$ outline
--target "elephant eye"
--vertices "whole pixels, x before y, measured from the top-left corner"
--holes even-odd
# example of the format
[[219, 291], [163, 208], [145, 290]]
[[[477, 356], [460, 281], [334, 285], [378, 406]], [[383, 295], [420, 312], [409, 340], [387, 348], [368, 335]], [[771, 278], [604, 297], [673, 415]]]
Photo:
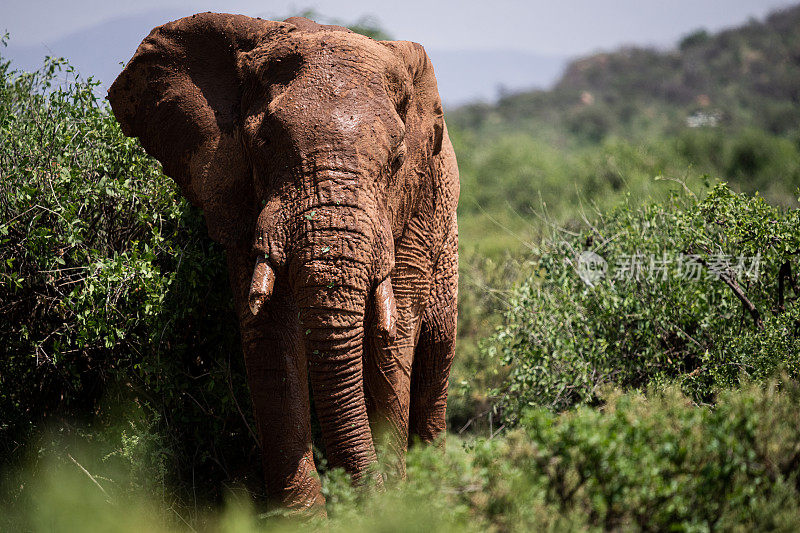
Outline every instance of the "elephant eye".
[[280, 91], [292, 82], [304, 65], [304, 59], [299, 53], [287, 53], [286, 54], [278, 55], [272, 57], [261, 66], [258, 73], [260, 81], [270, 87], [270, 92]]
[[406, 94], [405, 93], [398, 103], [396, 107], [397, 112], [403, 122], [407, 121], [406, 120], [408, 111], [410, 107], [411, 100], [410, 95]]
[[406, 150], [405, 143], [401, 143], [398, 148], [394, 156], [394, 159], [392, 163], [392, 169], [395, 173], [402, 166], [405, 161], [406, 157]]

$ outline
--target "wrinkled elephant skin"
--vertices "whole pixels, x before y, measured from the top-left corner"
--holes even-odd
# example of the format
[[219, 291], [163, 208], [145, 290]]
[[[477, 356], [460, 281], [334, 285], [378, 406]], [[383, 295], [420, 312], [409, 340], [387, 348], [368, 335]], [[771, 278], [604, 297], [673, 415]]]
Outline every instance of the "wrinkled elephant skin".
[[126, 135], [137, 137], [192, 203], [203, 210], [210, 236], [225, 246], [270, 500], [289, 508], [325, 511], [312, 451], [309, 408], [312, 395], [329, 465], [344, 468], [357, 483], [382, 483], [371, 467], [377, 462], [376, 443], [382, 443], [403, 477], [405, 452], [410, 441], [434, 442], [444, 431], [448, 377], [454, 352], [458, 266], [456, 208], [459, 190], [456, 160], [445, 125], [433, 67], [421, 45], [404, 41], [376, 41], [337, 26], [322, 26], [301, 17], [275, 22], [236, 15], [203, 13], [157, 27], [145, 39], [108, 92], [112, 108]]

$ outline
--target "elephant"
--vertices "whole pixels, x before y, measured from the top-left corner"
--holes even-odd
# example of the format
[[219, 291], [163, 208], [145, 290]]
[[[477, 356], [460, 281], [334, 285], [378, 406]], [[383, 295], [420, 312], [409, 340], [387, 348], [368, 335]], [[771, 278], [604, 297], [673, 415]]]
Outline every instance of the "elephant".
[[421, 45], [407, 41], [377, 41], [339, 26], [322, 25], [298, 16], [280, 22], [229, 14], [201, 13], [153, 28], [107, 92], [111, 108], [125, 135], [137, 138], [189, 201], [202, 210], [210, 238], [224, 246], [270, 503], [300, 512], [326, 512], [312, 447], [311, 406], [313, 402], [328, 466], [343, 468], [357, 486], [381, 487], [387, 478], [375, 468], [378, 457], [388, 457], [392, 479], [403, 479], [408, 443], [441, 443], [444, 437], [448, 379], [455, 352], [458, 273], [458, 234], [456, 212], [459, 193], [458, 167], [446, 126], [432, 63]]

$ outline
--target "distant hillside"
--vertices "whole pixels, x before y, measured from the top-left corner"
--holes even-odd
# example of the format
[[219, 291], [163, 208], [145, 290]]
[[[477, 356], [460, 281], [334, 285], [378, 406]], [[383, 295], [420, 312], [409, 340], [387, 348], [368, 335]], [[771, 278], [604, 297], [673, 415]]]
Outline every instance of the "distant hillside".
[[523, 92], [501, 98], [496, 105], [469, 105], [450, 113], [449, 121], [458, 127], [475, 128], [537, 130], [544, 124], [559, 132], [571, 133], [595, 142], [609, 134], [638, 135], [644, 132], [671, 132], [686, 126], [753, 127], [781, 135], [795, 130], [800, 123], [800, 6], [772, 13], [763, 21], [752, 20], [746, 25], [714, 34], [700, 30], [685, 37], [674, 50], [666, 51], [633, 47], [587, 57], [571, 62], [560, 80], [552, 90]]
[[[152, 10], [141, 14], [108, 20], [47, 42], [23, 45], [17, 43], [18, 36], [12, 34], [7, 47], [2, 50], [3, 56], [13, 61], [14, 68], [33, 72], [40, 67], [45, 56], [64, 56], [84, 76], [91, 75], [102, 83], [97, 92], [102, 96], [122, 69], [122, 63], [129, 60], [138, 45], [154, 26], [194, 13], [192, 8]], [[448, 109], [467, 102], [480, 101], [495, 101], [497, 96], [526, 88], [549, 88], [557, 81], [567, 63], [567, 57], [536, 54], [510, 50], [451, 50], [429, 49], [436, 71], [440, 91], [445, 105]], [[321, 22], [346, 25], [359, 32], [378, 38], [396, 38], [387, 34], [377, 22], [366, 17], [354, 22], [334, 19], [312, 11], [299, 13], [263, 14], [266, 18], [279, 19], [300, 14]], [[475, 64], [484, 65], [481, 77], [475, 75]], [[0, 36], [4, 27], [0, 20]]]

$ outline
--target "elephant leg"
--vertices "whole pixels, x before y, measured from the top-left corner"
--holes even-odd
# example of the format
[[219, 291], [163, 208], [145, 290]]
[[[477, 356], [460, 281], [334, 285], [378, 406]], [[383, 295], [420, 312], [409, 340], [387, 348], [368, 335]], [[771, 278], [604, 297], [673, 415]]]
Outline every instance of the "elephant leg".
[[434, 270], [433, 284], [428, 305], [423, 314], [420, 334], [414, 357], [411, 381], [411, 394], [409, 430], [411, 439], [417, 438], [426, 443], [434, 442], [446, 430], [446, 409], [449, 375], [455, 353], [457, 309], [458, 265], [458, 240], [455, 223]]
[[243, 250], [227, 250], [228, 265], [240, 327], [248, 381], [260, 443], [268, 498], [271, 503], [291, 509], [325, 513], [325, 502], [314, 463], [311, 440], [310, 415], [306, 362], [299, 336], [297, 312], [289, 297], [289, 289], [285, 284], [277, 283], [273, 295], [256, 318], [247, 304], [253, 264], [252, 256]]

